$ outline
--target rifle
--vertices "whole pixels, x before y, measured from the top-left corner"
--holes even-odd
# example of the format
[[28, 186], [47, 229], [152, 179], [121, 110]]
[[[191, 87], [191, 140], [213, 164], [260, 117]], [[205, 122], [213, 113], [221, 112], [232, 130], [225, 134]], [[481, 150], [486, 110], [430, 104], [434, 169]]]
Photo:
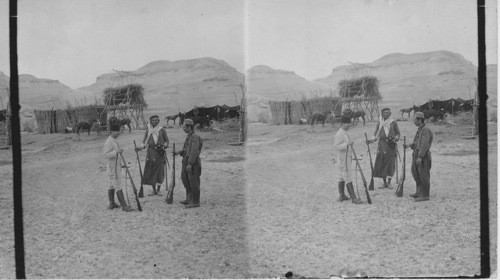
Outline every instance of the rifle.
[[139, 192], [138, 196], [139, 198], [143, 198], [144, 197], [143, 192], [143, 178], [141, 166], [140, 161], [139, 155], [137, 149], [136, 143], [134, 139], [134, 146], [137, 158], [140, 174], [141, 183]]
[[124, 166], [125, 164], [126, 171], [130, 179], [133, 190], [135, 196], [136, 204], [137, 202], [138, 211], [142, 212], [142, 208], [140, 202], [138, 198], [137, 190], [134, 183], [132, 179], [132, 177], [125, 160], [123, 154], [121, 153], [119, 153], [123, 162]]
[[[369, 190], [374, 190], [374, 184], [373, 171], [374, 171], [372, 159], [371, 155], [370, 148], [369, 144], [367, 143], [369, 158], [370, 158], [371, 174], [371, 178], [369, 186]], [[368, 142], [367, 133], [365, 133], [365, 138]]]
[[356, 162], [360, 172], [363, 183], [365, 189], [365, 193], [367, 197], [367, 202], [370, 204], [372, 204], [372, 202], [369, 194], [366, 180], [363, 173], [359, 162], [355, 152], [353, 146], [350, 146], [354, 156]]
[[404, 142], [403, 149], [404, 147], [403, 164], [403, 172], [401, 180], [399, 183], [395, 193], [397, 197], [402, 197], [403, 195], [403, 186], [405, 179], [406, 161], [406, 136], [404, 136]]
[[172, 204], [173, 202], [173, 191], [175, 187], [175, 143], [173, 143], [173, 155], [172, 174], [172, 182], [168, 188], [168, 189], [165, 202], [168, 204]]

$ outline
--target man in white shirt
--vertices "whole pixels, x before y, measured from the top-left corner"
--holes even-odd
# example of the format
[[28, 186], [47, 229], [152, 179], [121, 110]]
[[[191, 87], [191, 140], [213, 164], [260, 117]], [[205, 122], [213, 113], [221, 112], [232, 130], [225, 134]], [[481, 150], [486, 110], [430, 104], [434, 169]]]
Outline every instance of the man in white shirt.
[[110, 210], [121, 207], [115, 203], [114, 198], [115, 191], [122, 208], [122, 210], [127, 212], [134, 211], [131, 207], [126, 204], [123, 194], [122, 189], [121, 173], [119, 169], [120, 165], [120, 158], [119, 154], [123, 152], [123, 149], [120, 148], [118, 143], [116, 139], [117, 139], [121, 132], [121, 128], [120, 125], [110, 125], [110, 129], [111, 133], [107, 139], [104, 145], [103, 151], [104, 155], [108, 161], [107, 168], [107, 173], [109, 177], [109, 185], [108, 194], [110, 205], [106, 208]]
[[337, 163], [339, 167], [340, 175], [340, 179], [338, 185], [340, 196], [337, 201], [340, 202], [350, 199], [345, 195], [344, 189], [346, 187], [353, 204], [362, 204], [361, 199], [357, 198], [354, 191], [352, 183], [352, 174], [353, 169], [351, 153], [352, 153], [351, 147], [354, 142], [350, 140], [350, 138], [347, 132], [351, 125], [351, 118], [343, 116], [341, 118], [341, 127], [336, 134], [334, 140], [334, 148], [336, 149], [337, 159]]

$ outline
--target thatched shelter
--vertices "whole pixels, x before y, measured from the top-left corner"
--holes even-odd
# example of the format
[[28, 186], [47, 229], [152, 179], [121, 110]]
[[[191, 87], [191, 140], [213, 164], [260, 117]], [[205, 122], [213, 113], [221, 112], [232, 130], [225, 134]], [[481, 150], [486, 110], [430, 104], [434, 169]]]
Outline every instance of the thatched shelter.
[[144, 90], [141, 84], [128, 84], [128, 85], [112, 88], [106, 88], [103, 92], [107, 115], [109, 117], [114, 116], [120, 119], [124, 119], [126, 118], [131, 120], [131, 126], [136, 129], [144, 129], [147, 127], [147, 123], [144, 117], [143, 110], [147, 105], [144, 98]]
[[140, 105], [146, 107], [147, 105], [144, 99], [143, 94], [144, 90], [141, 84], [131, 84], [127, 85], [113, 88], [112, 87], [104, 89], [103, 93], [104, 95], [104, 103], [106, 106], [127, 105], [127, 104], [132, 105]]
[[338, 97], [316, 97], [318, 98], [307, 99], [303, 99], [300, 101], [271, 101], [269, 102], [273, 124], [281, 125], [284, 124], [299, 124], [301, 118], [308, 119], [312, 114], [319, 113], [323, 113], [328, 111], [333, 112], [337, 115], [341, 114], [342, 106], [338, 106], [342, 99]]
[[352, 79], [346, 80], [348, 79], [341, 80], [338, 84], [339, 89], [340, 97], [353, 97], [357, 96], [366, 97], [374, 97], [381, 98], [378, 88], [379, 82], [377, 78], [373, 76], [366, 76], [359, 78]]
[[105, 111], [105, 107], [101, 105], [84, 105], [86, 106], [72, 107], [69, 106], [65, 109], [43, 110], [36, 110], [34, 111], [39, 133], [45, 134], [46, 133], [62, 133], [66, 127], [70, 127], [74, 128], [78, 122], [87, 122], [93, 119], [99, 119], [101, 123], [105, 124], [107, 121], [107, 115]]

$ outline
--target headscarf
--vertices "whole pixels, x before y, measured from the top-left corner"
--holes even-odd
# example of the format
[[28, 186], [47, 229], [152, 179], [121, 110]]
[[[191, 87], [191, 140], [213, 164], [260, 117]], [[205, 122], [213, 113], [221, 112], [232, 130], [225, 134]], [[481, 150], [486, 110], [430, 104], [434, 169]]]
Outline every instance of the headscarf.
[[145, 142], [146, 146], [149, 141], [150, 137], [153, 136], [154, 143], [156, 144], [158, 140], [159, 134], [160, 129], [162, 128], [159, 124], [159, 123], [154, 127], [152, 126], [151, 121], [154, 116], [150, 117], [150, 120], [148, 124], [148, 136]]
[[388, 136], [389, 135], [390, 125], [393, 121], [393, 119], [389, 117], [385, 120], [384, 119], [382, 115], [382, 112], [387, 110], [389, 111], [391, 110], [387, 108], [383, 108], [381, 112], [379, 116], [379, 127], [377, 132], [376, 134], [378, 139], [380, 137], [381, 129], [383, 128], [385, 132], [386, 136]]

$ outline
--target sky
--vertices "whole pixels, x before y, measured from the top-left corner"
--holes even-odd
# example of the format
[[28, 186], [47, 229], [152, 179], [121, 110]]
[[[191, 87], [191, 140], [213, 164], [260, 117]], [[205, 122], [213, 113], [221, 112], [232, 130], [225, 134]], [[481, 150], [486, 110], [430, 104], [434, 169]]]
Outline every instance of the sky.
[[[292, 71], [309, 80], [328, 76], [333, 68], [353, 62], [369, 63], [389, 53], [410, 53], [446, 50], [459, 53], [477, 66], [477, 19], [474, 0], [246, 0], [18, 0], [18, 57], [19, 74], [30, 74], [37, 77], [58, 80], [72, 88], [87, 86], [95, 82], [97, 76], [117, 70], [133, 71], [155, 60], [178, 60], [211, 57], [225, 61], [242, 73], [248, 68], [258, 65], [266, 65], [272, 68]], [[497, 0], [487, 0], [487, 63], [497, 63]], [[0, 70], [9, 76], [8, 16], [0, 18]], [[8, 12], [8, 0], [0, 0], [0, 11]]]

